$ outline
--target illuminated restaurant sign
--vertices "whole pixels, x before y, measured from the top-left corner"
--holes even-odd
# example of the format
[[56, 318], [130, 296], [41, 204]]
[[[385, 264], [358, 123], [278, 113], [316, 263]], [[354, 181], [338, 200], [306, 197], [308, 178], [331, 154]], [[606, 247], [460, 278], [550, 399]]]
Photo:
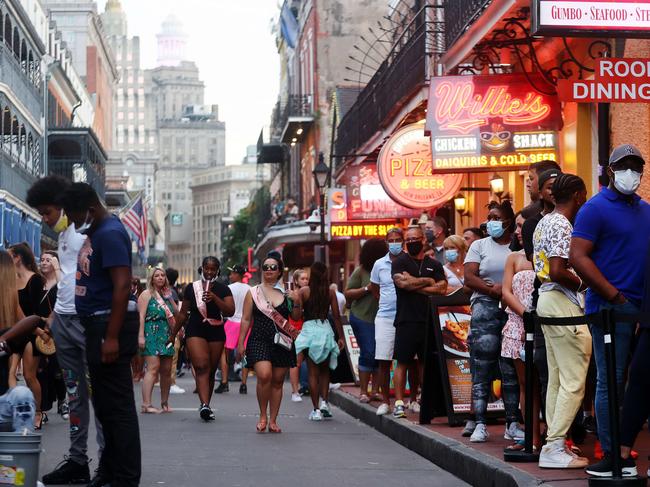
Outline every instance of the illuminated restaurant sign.
[[558, 132], [562, 127], [561, 108], [557, 97], [549, 94], [553, 89], [538, 75], [513, 74], [509, 75], [441, 77], [432, 79], [429, 94], [426, 128], [431, 137], [432, 161], [432, 174], [519, 170], [535, 162], [547, 159], [557, 160], [559, 148]]
[[424, 132], [424, 124], [418, 123], [405, 126], [393, 134], [384, 145], [378, 158], [377, 167], [380, 181], [387, 194], [395, 201], [407, 207], [417, 209], [425, 209], [441, 206], [451, 199], [459, 189], [462, 181], [462, 174], [434, 174], [432, 170], [432, 161], [431, 140]]
[[650, 37], [650, 2], [646, 0], [597, 0], [533, 0], [532, 11], [532, 35], [565, 36], [624, 37]]
[[333, 223], [329, 226], [332, 239], [358, 239], [381, 238], [385, 237], [389, 229], [396, 227], [395, 220], [385, 220], [381, 221], [350, 221], [343, 223]]
[[561, 101], [571, 101], [581, 103], [603, 102], [608, 103], [616, 102], [621, 103], [650, 103], [650, 59], [620, 58], [597, 59], [593, 79], [581, 80], [558, 80], [558, 95]]
[[[338, 183], [346, 189], [336, 188], [332, 190], [330, 208], [330, 217], [332, 222], [351, 220], [380, 220], [390, 218], [408, 218], [419, 217], [421, 212], [408, 208], [397, 203], [390, 197], [382, 186], [377, 171], [377, 165], [371, 162], [347, 167], [343, 176]], [[343, 192], [345, 192], [345, 207], [342, 206]]]

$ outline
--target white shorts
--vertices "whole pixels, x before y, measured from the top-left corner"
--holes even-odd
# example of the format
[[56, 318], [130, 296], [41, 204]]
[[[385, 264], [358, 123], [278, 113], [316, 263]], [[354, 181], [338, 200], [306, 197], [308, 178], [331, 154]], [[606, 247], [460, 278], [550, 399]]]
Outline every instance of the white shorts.
[[376, 360], [393, 361], [395, 336], [394, 318], [376, 317], [375, 320], [375, 340], [376, 344], [375, 357]]

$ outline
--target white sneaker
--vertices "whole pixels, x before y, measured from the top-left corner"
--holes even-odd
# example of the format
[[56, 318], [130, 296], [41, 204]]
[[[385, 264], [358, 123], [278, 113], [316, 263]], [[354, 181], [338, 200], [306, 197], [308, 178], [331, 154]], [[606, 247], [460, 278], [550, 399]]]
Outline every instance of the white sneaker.
[[541, 451], [539, 459], [539, 468], [571, 469], [584, 468], [588, 466], [588, 458], [574, 456], [568, 453], [565, 448], [565, 442], [561, 440], [560, 440], [544, 445]]
[[504, 434], [504, 439], [509, 440], [515, 441], [520, 440], [525, 440], [525, 432], [521, 427], [518, 422], [513, 422], [508, 426], [506, 426]]
[[182, 388], [175, 384], [170, 387], [170, 394], [183, 394], [186, 392], [185, 389]]
[[330, 408], [329, 403], [323, 400], [320, 405], [320, 411], [323, 418], [324, 419], [330, 419], [332, 418], [332, 414]]
[[390, 408], [388, 404], [384, 403], [383, 403], [381, 404], [380, 404], [376, 411], [376, 415], [378, 416], [382, 416], [387, 414], [390, 413]]
[[323, 419], [323, 417], [321, 412], [319, 409], [316, 409], [312, 410], [309, 416], [309, 420], [312, 421], [322, 421]]
[[411, 401], [409, 404], [408, 409], [414, 413], [419, 414], [421, 410], [421, 408], [420, 404], [416, 401]]
[[336, 390], [340, 389], [341, 385], [340, 383], [330, 383], [329, 386], [329, 390]]
[[489, 437], [489, 433], [488, 432], [485, 424], [478, 423], [472, 434], [470, 438], [470, 442], [477, 443], [482, 443], [487, 441]]
[[291, 401], [296, 403], [300, 402], [304, 401], [303, 400], [300, 394], [296, 392], [294, 393], [292, 393], [291, 400]]

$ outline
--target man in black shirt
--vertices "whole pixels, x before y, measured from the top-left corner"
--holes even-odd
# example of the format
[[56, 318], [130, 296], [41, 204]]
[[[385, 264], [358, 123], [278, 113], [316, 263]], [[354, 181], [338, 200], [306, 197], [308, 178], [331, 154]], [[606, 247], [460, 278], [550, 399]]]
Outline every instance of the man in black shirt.
[[405, 408], [403, 400], [407, 369], [414, 361], [416, 357], [421, 360], [424, 355], [425, 329], [428, 318], [429, 306], [429, 296], [446, 293], [447, 283], [442, 264], [430, 257], [426, 257], [424, 252], [425, 236], [419, 226], [407, 229], [405, 244], [407, 252], [401, 254], [392, 262], [392, 273], [397, 295], [397, 308], [395, 322], [396, 329], [394, 358], [399, 362], [394, 374], [395, 394], [396, 400], [393, 415], [398, 418], [405, 417]]

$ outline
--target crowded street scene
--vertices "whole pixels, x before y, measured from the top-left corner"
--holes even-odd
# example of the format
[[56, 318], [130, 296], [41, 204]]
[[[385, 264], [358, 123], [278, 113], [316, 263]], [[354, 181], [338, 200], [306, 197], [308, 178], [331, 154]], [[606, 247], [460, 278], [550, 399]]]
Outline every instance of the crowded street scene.
[[357, 486], [377, 484], [452, 486], [646, 486], [650, 475], [650, 177], [644, 173], [650, 158], [650, 0], [184, 0], [0, 0], [0, 486], [134, 487], [139, 486]]

